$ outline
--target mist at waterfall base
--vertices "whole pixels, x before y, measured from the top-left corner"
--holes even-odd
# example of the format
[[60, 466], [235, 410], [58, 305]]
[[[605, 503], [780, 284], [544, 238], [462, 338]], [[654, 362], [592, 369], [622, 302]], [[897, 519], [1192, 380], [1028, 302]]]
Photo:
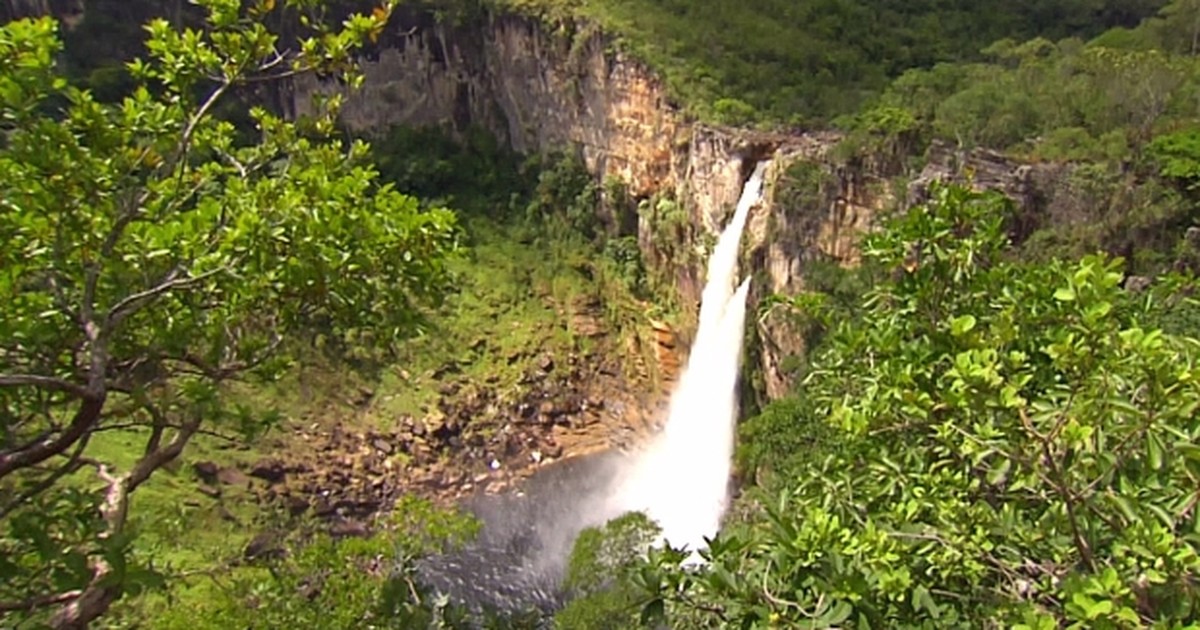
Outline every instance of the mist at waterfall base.
[[[479, 537], [460, 552], [424, 559], [417, 568], [422, 582], [453, 600], [475, 608], [507, 613], [539, 609], [550, 615], [564, 603], [560, 585], [575, 538], [584, 528], [598, 526], [629, 511], [643, 511], [662, 527], [662, 538], [674, 547], [685, 546], [694, 551], [705, 546], [705, 538], [716, 535], [728, 501], [737, 408], [736, 384], [740, 368], [749, 278], [735, 286], [740, 239], [751, 208], [760, 200], [766, 163], [759, 163], [747, 181], [732, 219], [723, 231], [708, 262], [706, 284], [702, 294], [698, 328], [687, 363], [673, 392], [664, 429], [639, 450], [628, 453], [610, 452], [567, 460], [548, 466], [529, 479], [518, 493], [473, 498], [465, 505], [483, 522]], [[694, 552], [689, 562], [700, 560]]]

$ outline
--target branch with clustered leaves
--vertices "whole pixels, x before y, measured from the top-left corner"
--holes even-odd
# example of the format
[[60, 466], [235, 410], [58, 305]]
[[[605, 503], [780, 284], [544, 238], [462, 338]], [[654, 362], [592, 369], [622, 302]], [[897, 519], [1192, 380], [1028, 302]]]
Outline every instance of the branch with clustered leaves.
[[[87, 627], [125, 591], [124, 542], [133, 494], [154, 472], [179, 457], [194, 435], [226, 435], [206, 424], [229, 415], [218, 398], [222, 382], [272, 369], [287, 336], [318, 319], [346, 328], [376, 326], [393, 332], [410, 320], [416, 296], [436, 296], [450, 284], [440, 258], [455, 248], [453, 217], [443, 210], [422, 210], [415, 201], [375, 182], [375, 171], [361, 166], [365, 144], [344, 145], [331, 134], [340, 99], [332, 97], [304, 128], [254, 107], [257, 142], [235, 141], [235, 128], [215, 115], [234, 89], [312, 72], [327, 72], [357, 86], [354, 51], [380, 34], [397, 2], [388, 0], [369, 15], [352, 15], [335, 29], [316, 19], [304, 22], [313, 35], [283, 43], [264, 26], [263, 16], [273, 11], [313, 9], [312, 0], [196, 0], [207, 13], [207, 28], [175, 30], [163, 19], [147, 24], [149, 58], [127, 66], [140, 86], [119, 105], [103, 105], [59, 78], [54, 65], [58, 46], [52, 22], [24, 20], [0, 27], [0, 53], [20, 61], [0, 71], [19, 74], [1, 105], [5, 143], [0, 151], [0, 232], [13, 237], [0, 256], [0, 294], [19, 296], [0, 315], [0, 328], [13, 334], [0, 343], [0, 413], [5, 439], [0, 445], [0, 516], [10, 523], [54, 493], [64, 478], [91, 467], [103, 485], [86, 523], [96, 519], [96, 529], [72, 543], [85, 550], [87, 572], [67, 588], [52, 587], [41, 578], [0, 581], [0, 616], [58, 608], [43, 621], [55, 628]], [[89, 457], [86, 448], [93, 433], [142, 426], [148, 431], [143, 452], [127, 471]], [[37, 556], [37, 550], [8, 528], [0, 530], [1, 573]], [[64, 109], [48, 118], [42, 106], [53, 103]], [[411, 251], [428, 252], [426, 258], [405, 257]], [[317, 210], [333, 219], [315, 220]]]

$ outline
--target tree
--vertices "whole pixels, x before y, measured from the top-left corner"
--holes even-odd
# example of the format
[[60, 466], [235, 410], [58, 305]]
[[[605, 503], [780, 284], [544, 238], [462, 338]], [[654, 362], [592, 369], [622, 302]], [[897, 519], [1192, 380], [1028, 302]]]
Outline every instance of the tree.
[[631, 574], [662, 530], [641, 512], [634, 512], [613, 519], [602, 526], [584, 529], [576, 539], [569, 560], [563, 585], [571, 595], [569, 603], [555, 615], [555, 626], [563, 630], [603, 630], [635, 627], [638, 622], [637, 616], [642, 592], [632, 586], [636, 577]]
[[1091, 255], [1075, 263], [1031, 264], [1011, 261], [1004, 229], [1010, 206], [1001, 195], [947, 186], [934, 191], [931, 202], [902, 213], [865, 241], [864, 257], [892, 275], [865, 296], [860, 316], [838, 325], [796, 394], [801, 403], [786, 403], [755, 420], [743, 437], [823, 434], [819, 441], [786, 440], [772, 452], [756, 451], [788, 473], [763, 492], [758, 516], [728, 527], [709, 545], [709, 565], [698, 572], [677, 567], [681, 554], [666, 550], [638, 572], [658, 598], [650, 603], [681, 619], [679, 627], [752, 627], [1059, 628], [1185, 627], [1200, 619], [1200, 517], [1197, 513], [1200, 475], [1200, 385], [1195, 376], [1200, 342], [1160, 331], [1163, 313], [1186, 305], [1176, 278], [1163, 278], [1148, 293], [1132, 294], [1121, 289], [1120, 260]]
[[[258, 106], [249, 110], [253, 128], [240, 129], [213, 114], [235, 94], [250, 100], [258, 87], [318, 70], [357, 86], [351, 54], [380, 33], [395, 3], [389, 0], [369, 15], [352, 15], [337, 28], [327, 26], [314, 0], [195, 0], [207, 14], [206, 28], [174, 30], [164, 19], [146, 25], [148, 57], [128, 64], [139, 87], [119, 103], [106, 105], [62, 79], [54, 62], [61, 49], [52, 20], [20, 20], [0, 29], [0, 297], [0, 472], [0, 619], [41, 619], [53, 627], [83, 627], [126, 591], [155, 580], [153, 570], [129, 563], [126, 524], [133, 494], [155, 471], [177, 457], [196, 433], [224, 428], [253, 432], [267, 420], [225, 401], [221, 388], [233, 379], [262, 379], [277, 374], [290, 355], [289, 338], [313, 331], [337, 340], [373, 334], [378, 346], [416, 330], [423, 305], [436, 303], [450, 283], [444, 262], [457, 243], [453, 215], [442, 209], [422, 210], [415, 200], [379, 183], [361, 142], [343, 142], [334, 133], [339, 99], [327, 99], [312, 118], [289, 122]], [[88, 443], [98, 432], [133, 428], [145, 436], [145, 448], [133, 466], [122, 469], [90, 452]], [[308, 30], [295, 42], [283, 41], [263, 25], [271, 11], [284, 12]]]

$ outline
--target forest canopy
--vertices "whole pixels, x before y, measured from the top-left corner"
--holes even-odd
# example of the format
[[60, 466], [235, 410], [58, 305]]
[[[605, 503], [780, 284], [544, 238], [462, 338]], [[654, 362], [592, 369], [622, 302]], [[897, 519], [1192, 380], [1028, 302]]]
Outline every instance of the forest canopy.
[[705, 119], [733, 124], [762, 123], [811, 126], [851, 111], [905, 70], [941, 63], [979, 59], [982, 47], [1003, 37], [1021, 41], [1041, 36], [1053, 41], [1069, 37], [1089, 38], [1116, 26], [1133, 27], [1166, 4], [1163, 0], [908, 1], [868, 0], [767, 0], [751, 3], [734, 0], [490, 0], [502, 7], [537, 13], [551, 20], [589, 19], [619, 38], [619, 45], [663, 73], [670, 91], [690, 113]]

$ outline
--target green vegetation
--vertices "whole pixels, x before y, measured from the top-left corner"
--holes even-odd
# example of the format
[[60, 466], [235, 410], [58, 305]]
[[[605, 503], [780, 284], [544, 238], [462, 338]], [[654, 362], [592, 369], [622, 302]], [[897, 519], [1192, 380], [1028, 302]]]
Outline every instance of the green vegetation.
[[141, 616], [140, 623], [150, 619], [157, 628], [262, 628], [285, 627], [342, 628], [361, 627], [412, 628], [431, 627], [435, 618], [452, 627], [462, 627], [466, 612], [434, 599], [415, 581], [413, 561], [420, 556], [458, 546], [474, 535], [478, 524], [462, 516], [445, 514], [422, 500], [402, 500], [380, 532], [368, 538], [351, 537], [335, 538], [321, 532], [285, 545], [281, 540], [275, 553], [219, 578], [203, 597], [190, 597]]
[[[345, 143], [333, 137], [336, 100], [303, 123], [289, 123], [258, 107], [252, 111], [252, 140], [235, 139], [234, 126], [212, 114], [227, 92], [287, 72], [327, 71], [346, 76], [352, 51], [383, 28], [390, 5], [370, 16], [352, 16], [340, 30], [315, 29], [288, 52], [258, 18], [275, 3], [242, 4], [236, 0], [205, 0], [206, 30], [176, 30], [160, 19], [147, 25], [147, 59], [130, 63], [129, 72], [140, 86], [118, 104], [103, 104], [58, 76], [54, 60], [61, 47], [50, 19], [14, 21], [0, 30], [0, 126], [5, 138], [0, 150], [0, 225], [6, 245], [0, 253], [0, 292], [8, 299], [0, 319], [0, 478], [3, 524], [0, 534], [0, 616], [8, 620], [77, 628], [100, 616], [122, 595], [160, 584], [163, 576], [130, 549], [130, 513], [137, 514], [136, 490], [178, 456], [194, 435], [214, 430], [246, 436], [260, 432], [277, 418], [237, 404], [222, 393], [233, 379], [270, 380], [286, 365], [292, 340], [316, 332], [345, 345], [365, 330], [399, 339], [419, 329], [423, 306], [436, 303], [450, 286], [444, 262], [455, 246], [454, 216], [443, 209], [420, 209], [416, 201], [378, 182], [364, 143]], [[141, 441], [136, 451], [118, 443], [136, 434]]]
[[636, 587], [636, 571], [644, 549], [651, 545], [662, 530], [641, 513], [631, 513], [612, 520], [602, 527], [585, 529], [577, 539], [569, 563], [564, 585], [572, 595], [571, 601], [555, 615], [556, 627], [562, 630], [617, 630], [638, 626], [641, 594]]
[[[7, 24], [0, 41], [6, 52], [2, 161], [6, 178], [4, 292], [14, 300], [5, 314], [0, 387], [3, 412], [0, 618], [22, 624], [65, 626], [102, 616], [115, 627], [172, 627], [312, 624], [316, 619], [343, 625], [461, 625], [463, 612], [420, 593], [407, 572], [449, 516], [407, 502], [395, 509], [400, 518], [429, 513], [419, 528], [377, 523], [371, 539], [332, 540], [320, 527], [272, 510], [236, 486], [198, 487], [190, 465], [210, 458], [226, 465], [258, 459], [254, 439], [285, 423], [339, 412], [344, 388], [370, 384], [376, 401], [353, 422], [386, 426], [403, 414], [417, 414], [436, 392], [434, 372], [449, 367], [502, 390], [515, 388], [540, 355], [592, 350], [591, 341], [572, 329], [573, 315], [588, 310], [621, 335], [641, 335], [644, 290], [640, 255], [630, 239], [607, 239], [597, 212], [602, 193], [573, 154], [526, 159], [502, 151], [490, 135], [471, 133], [460, 144], [438, 130], [398, 130], [378, 147], [335, 137], [336, 100], [318, 117], [290, 124], [256, 108], [250, 125], [236, 126], [222, 117], [222, 97], [273, 72], [275, 40], [252, 14], [267, 7], [211, 1], [209, 30], [178, 33], [159, 20], [150, 27], [149, 61], [132, 64], [129, 76], [150, 85], [108, 105], [55, 77], [53, 30], [49, 21]], [[310, 71], [309, 55], [340, 65], [355, 43], [377, 32], [385, 15], [355, 21], [290, 60], [292, 72]], [[277, 532], [280, 553], [248, 561], [242, 553], [256, 533]], [[444, 207], [462, 208], [462, 226]], [[396, 190], [425, 195], [423, 203]], [[451, 255], [465, 239], [470, 250]]]
[[1125, 257], [1129, 272], [1152, 275], [1181, 260], [1174, 250], [1180, 235], [1197, 219], [1195, 128], [1200, 122], [1200, 61], [1194, 41], [1198, 31], [1195, 0], [1176, 0], [1133, 28], [1113, 28], [1090, 40], [1037, 38], [1021, 43], [1007, 38], [985, 48], [986, 61], [942, 64], [906, 72], [858, 113], [841, 117], [837, 123], [850, 133], [840, 149], [841, 157], [921, 155], [935, 139], [958, 149], [988, 148], [1031, 163], [1049, 162], [1069, 165], [1060, 172], [1052, 216], [1022, 217], [1022, 240], [1021, 255], [1042, 260], [1056, 256], [1078, 257], [1099, 250]]
[[[928, 204], [901, 213], [864, 241], [867, 266], [881, 274], [852, 317], [842, 317], [823, 341], [809, 372], [793, 396], [774, 403], [741, 430], [746, 462], [769, 469], [740, 521], [727, 526], [707, 553], [711, 563], [700, 571], [678, 569], [681, 553], [656, 551], [635, 572], [647, 613], [663, 612], [675, 627], [1187, 627], [1199, 620], [1200, 528], [1197, 501], [1200, 388], [1194, 374], [1200, 350], [1188, 277], [1163, 277], [1144, 295], [1121, 290], [1120, 261], [1101, 256], [1036, 264], [1011, 259], [1003, 224], [1012, 208], [1004, 197], [939, 186]], [[1157, 328], [1168, 311], [1178, 335]]]
[[911, 68], [975, 58], [984, 44], [1006, 37], [1024, 39], [1040, 36], [1052, 39], [1093, 36], [1112, 26], [1132, 26], [1164, 4], [1154, 0], [1083, 0], [908, 2], [857, 0], [770, 1], [751, 3], [722, 0], [492, 0], [495, 6], [540, 15], [552, 23], [573, 23], [580, 17], [597, 22], [606, 32], [618, 35], [619, 45], [663, 74], [671, 92], [689, 112], [706, 120], [735, 124], [762, 122], [808, 125], [851, 111], [894, 77]]
[[[1157, 133], [1176, 131], [1200, 117], [1200, 110], [1193, 95], [1200, 84], [1200, 62], [1190, 51], [1168, 48], [1171, 35], [1192, 26], [1177, 17], [1151, 20], [1119, 39], [1111, 31], [1087, 43], [1077, 38], [1056, 42], [1042, 38], [1019, 43], [1007, 38], [986, 48], [987, 62], [962, 64], [940, 64], [932, 68], [909, 71], [892, 83], [873, 106], [845, 123], [853, 129], [879, 135], [915, 132], [923, 136], [949, 139], [961, 145], [999, 149], [1034, 159], [1057, 160], [1118, 160], [1131, 158]], [[1175, 9], [1192, 0], [1179, 0], [1168, 8]]]
[[[198, 488], [188, 464], [255, 460], [254, 439], [295, 420], [339, 414], [341, 391], [369, 384], [372, 400], [353, 411], [355, 423], [384, 426], [432, 407], [446, 373], [516, 395], [540, 356], [598, 350], [586, 329], [599, 317], [621, 347], [655, 348], [642, 329], [646, 313], [670, 312], [678, 271], [697, 267], [706, 252], [682, 204], [665, 193], [635, 202], [618, 180], [597, 184], [575, 150], [532, 157], [514, 155], [483, 130], [396, 129], [373, 145], [338, 135], [335, 98], [315, 116], [291, 123], [249, 101], [271, 100], [272, 79], [294, 72], [325, 72], [355, 84], [351, 54], [380, 35], [394, 3], [335, 27], [311, 0], [201, 0], [197, 6], [97, 0], [63, 50], [49, 21], [18, 21], [0, 29], [0, 294], [8, 298], [0, 323], [0, 624], [73, 628], [102, 616], [113, 627], [462, 627], [465, 612], [427, 594], [413, 578], [414, 559], [470, 537], [471, 522], [407, 498], [366, 537], [332, 537], [321, 524], [265, 508], [239, 488]], [[634, 514], [580, 536], [567, 576], [574, 600], [555, 617], [561, 628], [623, 628], [665, 619], [677, 627], [1187, 627], [1200, 621], [1200, 458], [1196, 366], [1200, 320], [1191, 275], [1163, 275], [1138, 294], [1119, 287], [1127, 273], [1200, 270], [1200, 131], [1200, 4], [1195, 0], [1086, 0], [955, 2], [654, 0], [426, 0], [415, 9], [461, 25], [499, 8], [537, 15], [567, 38], [576, 61], [599, 26], [617, 35], [617, 46], [662, 72], [670, 92], [694, 117], [731, 125], [810, 125], [834, 119], [849, 133], [840, 156], [919, 154], [934, 141], [994, 149], [1035, 162], [1070, 162], [1060, 178], [1073, 203], [1014, 244], [1012, 207], [997, 195], [937, 186], [929, 203], [896, 215], [866, 240], [861, 270], [805, 260], [806, 294], [773, 297], [761, 308], [793, 313], [806, 350], [781, 365], [801, 386], [743, 424], [737, 463], [752, 481], [701, 569], [682, 568], [679, 550], [644, 551], [655, 528]], [[829, 165], [798, 160], [779, 180], [774, 203], [817, 223], [838, 183]], [[659, 258], [643, 261], [634, 223], [645, 226]], [[258, 532], [268, 532], [270, 554], [243, 554]], [[169, 13], [138, 37], [147, 10]]]
[[[442, 128], [397, 128], [377, 144], [377, 160], [385, 177], [399, 188], [458, 209], [464, 221], [467, 255], [449, 264], [460, 286], [436, 315], [436, 331], [405, 343], [400, 362], [415, 373], [450, 361], [461, 364], [473, 377], [494, 379], [503, 386], [515, 385], [541, 351], [585, 351], [595, 349], [573, 322], [597, 315], [622, 346], [629, 340], [649, 352], [654, 346], [645, 335], [645, 314], [671, 308], [668, 300], [656, 299], [635, 237], [621, 236], [623, 192], [610, 184], [604, 193], [584, 166], [577, 150], [523, 157], [504, 148], [487, 132], [475, 129], [456, 138]], [[422, 402], [418, 396], [400, 395], [390, 410], [411, 412]], [[503, 331], [482, 342], [487, 331]]]

